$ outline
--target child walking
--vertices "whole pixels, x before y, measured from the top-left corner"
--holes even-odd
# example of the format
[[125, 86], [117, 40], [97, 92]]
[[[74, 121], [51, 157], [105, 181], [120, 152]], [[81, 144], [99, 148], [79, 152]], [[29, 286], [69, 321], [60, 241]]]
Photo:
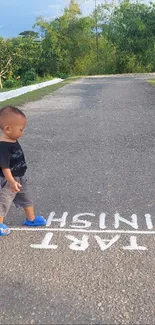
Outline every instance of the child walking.
[[0, 128], [2, 132], [0, 139], [0, 236], [10, 235], [11, 230], [3, 222], [9, 210], [13, 201], [16, 207], [21, 206], [24, 210], [26, 215], [26, 219], [24, 225], [32, 227], [33, 226], [42, 226], [46, 225], [46, 220], [41, 216], [35, 216], [33, 204], [30, 192], [28, 188], [26, 174], [27, 167], [23, 151], [18, 141], [19, 138], [23, 135], [26, 124], [26, 116], [22, 111], [15, 107], [11, 106], [8, 106], [0, 109]]

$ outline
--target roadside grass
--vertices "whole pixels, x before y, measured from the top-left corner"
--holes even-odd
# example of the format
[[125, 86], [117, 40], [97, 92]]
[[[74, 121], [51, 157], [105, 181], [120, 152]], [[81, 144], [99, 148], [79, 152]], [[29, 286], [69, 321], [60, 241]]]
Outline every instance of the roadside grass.
[[21, 106], [28, 102], [31, 102], [36, 101], [44, 97], [45, 96], [49, 95], [58, 89], [77, 80], [81, 78], [80, 76], [75, 76], [77, 77], [72, 77], [64, 80], [63, 82], [49, 86], [24, 94], [17, 97], [13, 98], [0, 102], [0, 108], [1, 108], [8, 105], [17, 106]]
[[5, 83], [2, 89], [0, 89], [0, 93], [3, 92], [8, 91], [15, 90], [19, 88], [21, 88], [25, 86], [33, 85], [48, 81], [53, 80], [57, 77], [47, 76], [45, 77], [38, 77], [34, 80], [36, 81], [31, 81], [31, 83], [27, 85], [22, 84], [21, 80], [19, 83], [19, 84], [14, 85], [14, 87], [8, 88], [5, 87]]
[[152, 80], [147, 80], [147, 82], [153, 86], [155, 86], [155, 79], [150, 79]]

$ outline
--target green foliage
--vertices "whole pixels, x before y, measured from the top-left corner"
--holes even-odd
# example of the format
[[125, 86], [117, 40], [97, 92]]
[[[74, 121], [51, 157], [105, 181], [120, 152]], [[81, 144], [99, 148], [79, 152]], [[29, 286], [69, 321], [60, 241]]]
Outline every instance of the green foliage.
[[116, 51], [115, 46], [109, 43], [104, 37], [100, 37], [98, 43], [99, 47], [99, 51], [98, 62], [97, 60], [96, 47], [96, 43], [95, 39], [92, 40], [91, 45], [91, 50], [81, 57], [80, 57], [76, 60], [75, 65], [73, 72], [73, 73], [78, 75], [82, 74], [83, 75], [104, 74], [108, 74], [115, 73], [116, 71]]
[[31, 30], [26, 31], [22, 32], [18, 35], [21, 36], [24, 38], [28, 38], [28, 37], [32, 38], [36, 38], [40, 36], [39, 35], [38, 33]]
[[35, 22], [40, 34], [44, 36], [41, 42], [37, 42], [34, 37], [38, 35], [33, 31], [27, 31], [20, 33], [21, 37], [5, 40], [0, 37], [0, 88], [2, 82], [5, 87], [15, 87], [17, 83], [27, 85], [35, 82], [40, 82], [52, 76], [56, 76], [64, 79], [71, 75], [82, 75], [105, 74], [131, 72], [155, 72], [155, 4], [151, 3], [143, 3], [136, 0], [122, 0], [115, 6], [113, 1], [111, 4], [106, 1], [100, 5], [88, 16], [82, 16], [79, 4], [75, 0], [71, 0], [68, 6], [60, 16], [50, 21], [40, 17]]
[[66, 79], [70, 76], [69, 75], [65, 73], [61, 72], [57, 72], [56, 76], [57, 78]]
[[26, 72], [25, 73], [22, 78], [22, 81], [23, 85], [29, 85], [36, 80], [37, 76], [35, 69], [32, 68]]
[[22, 86], [21, 82], [20, 81], [13, 78], [9, 78], [8, 80], [4, 81], [4, 88], [16, 88]]
[[114, 8], [110, 18], [108, 29], [108, 39], [116, 45], [117, 51], [117, 58], [121, 57], [117, 61], [117, 70], [120, 72], [128, 72], [129, 70], [133, 72], [143, 72], [151, 68], [150, 63], [150, 57], [147, 57], [146, 53], [152, 53], [151, 55], [153, 58], [153, 52], [155, 41], [155, 23], [154, 25], [155, 17], [155, 5], [152, 3], [147, 4], [136, 1], [123, 0], [120, 5]]

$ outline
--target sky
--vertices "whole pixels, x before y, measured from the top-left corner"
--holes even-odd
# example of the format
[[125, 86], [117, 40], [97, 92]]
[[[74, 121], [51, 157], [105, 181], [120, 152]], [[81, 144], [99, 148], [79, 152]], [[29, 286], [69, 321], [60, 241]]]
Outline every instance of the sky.
[[[48, 19], [50, 18], [54, 18], [60, 15], [63, 11], [64, 7], [68, 6], [70, 0], [0, 0], [0, 36], [7, 38], [8, 37], [15, 37], [21, 32], [27, 30], [32, 30], [32, 26], [34, 25], [37, 16], [42, 16]], [[83, 14], [89, 14], [94, 8], [95, 0], [77, 0], [78, 3], [81, 4], [81, 7]], [[96, 0], [98, 5], [99, 4], [104, 2], [101, 0]]]

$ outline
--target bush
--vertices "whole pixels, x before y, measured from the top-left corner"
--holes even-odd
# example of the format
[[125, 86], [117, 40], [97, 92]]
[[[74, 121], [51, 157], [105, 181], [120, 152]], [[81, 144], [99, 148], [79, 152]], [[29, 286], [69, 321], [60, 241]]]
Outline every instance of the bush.
[[16, 88], [21, 86], [21, 84], [20, 80], [16, 80], [12, 78], [7, 79], [9, 80], [5, 80], [3, 84], [4, 88], [8, 88], [8, 89], [12, 88]]
[[42, 76], [37, 76], [36, 81], [38, 83], [39, 83], [52, 80], [53, 78], [54, 77], [50, 75], [46, 75], [44, 76], [40, 77]]
[[23, 85], [29, 85], [36, 80], [37, 76], [35, 69], [34, 70], [33, 68], [29, 70], [23, 75], [22, 80]]
[[57, 72], [56, 77], [59, 78], [64, 79], [66, 79], [70, 76], [66, 73], [60, 72]]

